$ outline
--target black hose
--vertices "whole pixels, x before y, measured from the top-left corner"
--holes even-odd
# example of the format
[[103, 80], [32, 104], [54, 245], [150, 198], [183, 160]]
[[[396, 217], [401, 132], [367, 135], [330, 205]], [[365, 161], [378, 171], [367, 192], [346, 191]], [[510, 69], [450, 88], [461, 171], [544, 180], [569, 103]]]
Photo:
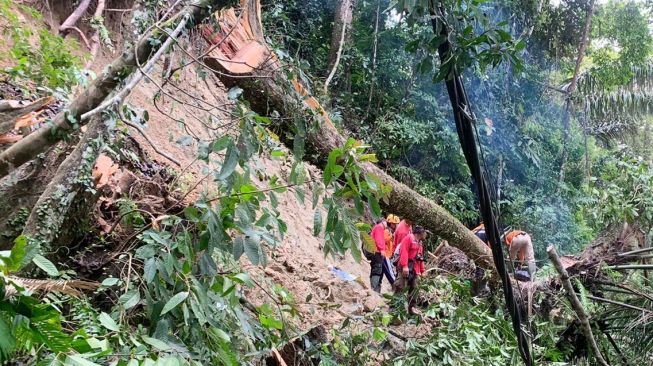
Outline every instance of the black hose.
[[[504, 255], [497, 223], [493, 210], [492, 202], [486, 176], [479, 159], [476, 137], [474, 130], [476, 124], [462, 80], [454, 65], [451, 65], [445, 83], [452, 107], [458, 135], [463, 152], [475, 183], [480, 204], [480, 209], [485, 226], [487, 237], [491, 245], [493, 260], [501, 280], [507, 308], [511, 317], [513, 329], [516, 335], [520, 354], [526, 365], [532, 366], [533, 362], [530, 352], [530, 344], [529, 335], [521, 328], [523, 316], [520, 304], [514, 297], [511, 281], [504, 260]], [[431, 20], [434, 33], [439, 31], [444, 40], [437, 48], [442, 65], [451, 52], [451, 45], [448, 39], [448, 30], [445, 23], [438, 27], [437, 16], [444, 18], [444, 9], [435, 5], [436, 1], [432, 0], [430, 6]]]

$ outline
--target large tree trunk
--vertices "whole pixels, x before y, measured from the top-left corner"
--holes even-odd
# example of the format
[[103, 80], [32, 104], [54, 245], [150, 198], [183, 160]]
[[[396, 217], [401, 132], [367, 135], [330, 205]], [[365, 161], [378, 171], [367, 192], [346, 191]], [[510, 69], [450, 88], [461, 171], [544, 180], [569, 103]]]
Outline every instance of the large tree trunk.
[[[346, 139], [333, 124], [326, 112], [318, 102], [299, 81], [288, 79], [284, 69], [268, 48], [264, 47], [267, 57], [259, 57], [268, 61], [260, 65], [254, 65], [248, 70], [242, 70], [230, 62], [228, 57], [217, 49], [210, 53], [205, 62], [220, 73], [216, 74], [227, 87], [238, 85], [244, 90], [244, 96], [251, 104], [253, 109], [263, 115], [275, 110], [286, 116], [297, 116], [301, 118], [316, 119], [317, 127], [308, 132], [307, 142], [318, 156], [318, 164], [323, 164], [331, 151], [344, 145]], [[410, 218], [463, 251], [480, 266], [494, 270], [490, 249], [466, 227], [443, 208], [396, 180], [372, 163], [362, 163], [361, 167], [365, 173], [375, 175], [385, 184], [392, 187], [388, 202], [384, 204], [384, 209], [395, 214]], [[263, 33], [255, 11], [258, 6], [257, 0], [244, 0], [247, 12], [245, 24], [252, 28], [247, 33], [255, 35], [258, 43], [265, 45]], [[208, 42], [217, 43], [222, 40], [209, 32], [204, 34]], [[228, 42], [239, 43], [236, 35], [231, 35]], [[235, 77], [228, 77], [237, 67], [239, 75]], [[246, 74], [252, 78], [243, 78]]]
[[578, 54], [577, 56], [574, 74], [568, 89], [567, 90], [565, 105], [565, 112], [563, 116], [563, 138], [562, 155], [559, 176], [559, 187], [564, 182], [565, 176], [565, 170], [568, 158], [568, 148], [570, 129], [570, 120], [573, 113], [573, 94], [575, 91], [581, 66], [587, 46], [589, 42], [589, 37], [594, 9], [595, 0], [591, 0], [589, 9], [586, 15], [585, 26], [582, 37], [580, 41]]
[[[24, 234], [41, 246], [43, 250], [49, 251], [54, 240], [58, 238], [70, 238], [76, 234], [73, 229], [83, 226], [78, 222], [72, 225], [64, 225], [71, 217], [75, 220], [85, 220], [88, 212], [95, 202], [96, 195], [89, 193], [95, 184], [91, 177], [91, 172], [99, 153], [103, 149], [110, 130], [108, 124], [104, 122], [100, 116], [94, 116], [88, 126], [88, 129], [77, 145], [60, 166], [32, 209], [23, 229]], [[70, 214], [75, 212], [83, 214], [78, 215]], [[66, 229], [72, 227], [72, 231]]]

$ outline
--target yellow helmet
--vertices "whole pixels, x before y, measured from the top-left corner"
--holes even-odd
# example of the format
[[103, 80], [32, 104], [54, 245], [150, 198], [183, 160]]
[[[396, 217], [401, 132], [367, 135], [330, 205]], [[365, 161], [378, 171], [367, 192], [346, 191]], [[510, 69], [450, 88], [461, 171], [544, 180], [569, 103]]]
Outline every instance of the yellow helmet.
[[390, 223], [395, 224], [399, 224], [400, 220], [399, 217], [393, 214], [389, 214], [386, 219], [387, 222]]

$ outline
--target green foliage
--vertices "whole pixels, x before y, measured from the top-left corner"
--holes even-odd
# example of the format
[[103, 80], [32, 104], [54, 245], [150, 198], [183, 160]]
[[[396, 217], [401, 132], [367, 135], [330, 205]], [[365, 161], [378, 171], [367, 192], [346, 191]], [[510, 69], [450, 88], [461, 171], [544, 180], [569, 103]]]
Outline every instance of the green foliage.
[[632, 68], [634, 67], [646, 65], [653, 50], [653, 37], [648, 27], [650, 13], [643, 4], [635, 1], [609, 1], [608, 3], [600, 7], [596, 15], [592, 29], [592, 38], [597, 39], [600, 46], [591, 47], [589, 55], [593, 65], [593, 72], [603, 85], [610, 89], [628, 83], [633, 75]]
[[[14, 61], [13, 65], [2, 71], [16, 80], [23, 82], [30, 81], [38, 85], [52, 89], [67, 89], [75, 85], [81, 80], [80, 59], [72, 53], [77, 49], [77, 43], [70, 38], [66, 39], [53, 34], [49, 30], [33, 26], [29, 21], [23, 20], [10, 0], [1, 0], [0, 5], [0, 16], [8, 21], [8, 31], [12, 43], [5, 57]], [[35, 21], [40, 21], [40, 13], [26, 6], [22, 6], [21, 10]]]
[[[431, 73], [434, 66], [438, 64], [433, 80], [437, 82], [450, 77], [450, 70], [455, 66], [460, 73], [468, 67], [483, 73], [490, 67], [496, 67], [503, 62], [512, 63], [518, 71], [522, 66], [522, 62], [516, 54], [525, 47], [524, 41], [515, 41], [507, 29], [508, 21], [495, 24], [487, 14], [482, 1], [445, 1], [438, 4], [441, 8], [431, 9], [432, 2], [425, 0], [417, 1], [395, 0], [390, 3], [399, 13], [406, 12], [409, 26], [424, 21], [427, 14], [432, 16], [431, 21], [435, 23], [434, 33], [425, 39], [417, 39], [407, 43], [406, 49], [412, 52], [423, 50], [426, 55], [416, 67], [422, 73]], [[437, 61], [437, 51], [446, 39], [450, 42], [451, 46], [448, 54], [443, 62]], [[447, 39], [440, 32], [445, 26], [449, 35]]]
[[[14, 356], [16, 352], [29, 352], [39, 355], [49, 352], [66, 352], [81, 345], [72, 341], [71, 337], [64, 332], [62, 325], [63, 318], [57, 308], [51, 304], [40, 301], [32, 296], [24, 289], [11, 281], [9, 275], [20, 270], [26, 263], [29, 253], [27, 241], [24, 237], [20, 237], [16, 241], [11, 251], [0, 252], [0, 363], [10, 360], [15, 360]], [[56, 272], [56, 267], [46, 259], [37, 255], [35, 259], [37, 263], [47, 268], [49, 272]]]
[[599, 169], [595, 169], [597, 176], [593, 177], [588, 187], [588, 197], [582, 201], [584, 214], [596, 229], [600, 229], [625, 222], [637, 223], [645, 227], [653, 226], [653, 196], [649, 188], [653, 182], [653, 168], [650, 161], [641, 157], [633, 156], [624, 145], [611, 154], [607, 154], [601, 159]]
[[[407, 329], [422, 329], [427, 333], [422, 337], [411, 338], [409, 333], [405, 350], [386, 360], [383, 365], [517, 365], [521, 364], [513, 331], [509, 320], [502, 311], [491, 306], [490, 302], [478, 300], [471, 296], [469, 283], [453, 277], [437, 276], [421, 278], [420, 293], [434, 301], [429, 302], [421, 319], [408, 316], [405, 310], [405, 295], [395, 295], [391, 300], [392, 313], [386, 314], [380, 310], [365, 319], [366, 326], [361, 329], [354, 319], [345, 321], [340, 329], [334, 331], [333, 351], [325, 356], [325, 360], [339, 360], [328, 364], [353, 365], [365, 364], [378, 349], [383, 349], [389, 336], [393, 330]], [[555, 343], [558, 338], [559, 327], [533, 319], [533, 332], [537, 333], [534, 345], [536, 364], [554, 364], [562, 358], [562, 353], [556, 350]], [[397, 318], [410, 325], [394, 328], [392, 318]]]

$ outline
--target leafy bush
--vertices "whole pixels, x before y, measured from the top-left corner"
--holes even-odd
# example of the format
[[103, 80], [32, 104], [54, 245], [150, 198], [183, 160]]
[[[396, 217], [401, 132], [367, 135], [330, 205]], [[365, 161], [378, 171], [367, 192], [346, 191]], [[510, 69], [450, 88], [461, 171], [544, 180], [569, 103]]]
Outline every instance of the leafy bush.
[[[80, 66], [81, 60], [72, 53], [78, 49], [78, 44], [70, 37], [65, 39], [41, 27], [35, 27], [28, 22], [22, 20], [16, 12], [16, 7], [8, 0], [1, 0], [0, 5], [0, 16], [8, 20], [8, 33], [11, 38], [12, 43], [5, 57], [13, 60], [13, 65], [2, 71], [17, 80], [24, 81], [30, 81], [39, 86], [55, 89], [59, 88], [66, 89], [70, 88], [79, 82], [82, 78]], [[32, 8], [22, 5], [20, 9], [36, 22], [41, 21], [41, 15]]]

